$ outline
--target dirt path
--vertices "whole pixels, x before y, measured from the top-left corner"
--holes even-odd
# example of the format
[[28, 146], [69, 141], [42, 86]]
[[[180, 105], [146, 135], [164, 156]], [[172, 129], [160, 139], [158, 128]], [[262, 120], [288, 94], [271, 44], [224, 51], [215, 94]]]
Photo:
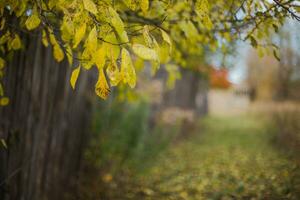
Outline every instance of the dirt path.
[[180, 144], [171, 149], [161, 157], [150, 172], [139, 178], [138, 187], [124, 196], [129, 199], [189, 199], [193, 200], [208, 199], [268, 199], [272, 200], [281, 199], [300, 199], [300, 168], [285, 155], [276, 150], [271, 144], [270, 138], [271, 138], [270, 132], [260, 120], [243, 117], [231, 117], [229, 118], [209, 118], [204, 120], [204, 130], [200, 137], [196, 135], [191, 139]]

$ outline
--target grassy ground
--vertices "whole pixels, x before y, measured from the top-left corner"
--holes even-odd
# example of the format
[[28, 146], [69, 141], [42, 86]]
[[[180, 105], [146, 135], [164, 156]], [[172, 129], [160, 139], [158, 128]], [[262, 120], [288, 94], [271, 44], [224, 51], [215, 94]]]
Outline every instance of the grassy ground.
[[123, 193], [123, 199], [214, 199], [300, 199], [300, 168], [283, 153], [276, 150], [270, 140], [271, 136], [270, 131], [261, 120], [247, 117], [231, 117], [229, 118], [207, 118], [202, 123], [202, 133], [196, 134], [186, 141], [176, 145], [167, 152], [163, 154], [150, 172], [138, 178], [134, 189], [130, 189]]
[[267, 199], [271, 200], [284, 199], [300, 199], [300, 168], [288, 155], [283, 152], [278, 151], [272, 143], [272, 127], [266, 125], [265, 121], [257, 117], [226, 117], [217, 118], [209, 117], [201, 121], [201, 125], [198, 131], [187, 140], [174, 144], [171, 148], [161, 155], [152, 168], [148, 172], [141, 175], [132, 174], [128, 173], [106, 178], [107, 187], [104, 192], [99, 192], [100, 199], [111, 199], [115, 200], [128, 199], [174, 200], [229, 199]]

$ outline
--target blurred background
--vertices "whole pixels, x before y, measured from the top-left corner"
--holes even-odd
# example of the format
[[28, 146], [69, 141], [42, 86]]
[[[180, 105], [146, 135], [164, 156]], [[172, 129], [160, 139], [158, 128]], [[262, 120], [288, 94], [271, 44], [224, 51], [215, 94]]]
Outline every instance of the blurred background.
[[[143, 77], [139, 81], [136, 90], [113, 91], [113, 96], [106, 102], [97, 102], [93, 118], [92, 132], [84, 158], [79, 184], [81, 198], [95, 199], [99, 198], [110, 199], [300, 199], [300, 193], [300, 125], [300, 49], [299, 24], [289, 20], [278, 36], [272, 39], [279, 44], [281, 58], [279, 61], [272, 53], [256, 49], [242, 42], [235, 44], [236, 49], [224, 58], [223, 54], [211, 54], [203, 60], [196, 59], [188, 64], [195, 65], [189, 69], [174, 69], [177, 67], [170, 65], [159, 70], [157, 75], [153, 77], [146, 67], [140, 71]], [[174, 73], [166, 74], [166, 70], [174, 70]]]
[[[8, 67], [6, 83], [12, 101], [10, 105], [0, 109], [1, 129], [6, 133], [9, 129], [9, 135], [5, 141], [1, 140], [0, 150], [1, 192], [0, 199], [18, 199], [26, 191], [27, 198], [44, 196], [59, 199], [188, 199], [300, 199], [300, 25], [294, 21], [287, 21], [278, 36], [271, 38], [280, 48], [280, 61], [270, 52], [260, 48], [254, 49], [248, 44], [241, 42], [232, 44], [233, 49], [226, 55], [220, 52], [208, 53], [204, 56], [192, 58], [187, 61], [187, 68], [169, 64], [161, 67], [153, 77], [147, 63], [138, 69], [139, 77], [137, 87], [133, 90], [123, 86], [112, 90], [109, 100], [103, 101], [95, 98], [91, 85], [95, 77], [83, 73], [77, 90], [74, 92], [68, 87], [70, 70], [64, 67], [51, 68], [55, 60], [49, 58], [50, 51], [33, 42], [28, 41], [28, 52], [16, 53], [20, 57], [10, 64], [20, 68]], [[29, 59], [25, 67], [17, 60]], [[39, 68], [41, 64], [48, 73], [43, 75]], [[26, 75], [17, 81], [19, 73]], [[32, 52], [41, 52], [34, 58]], [[46, 59], [35, 59], [40, 56]]]

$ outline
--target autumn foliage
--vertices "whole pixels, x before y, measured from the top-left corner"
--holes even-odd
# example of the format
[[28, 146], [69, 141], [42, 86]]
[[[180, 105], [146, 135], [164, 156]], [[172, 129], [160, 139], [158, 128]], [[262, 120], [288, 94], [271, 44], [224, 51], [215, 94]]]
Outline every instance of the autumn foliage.
[[[189, 68], [189, 57], [193, 55], [202, 56], [209, 52], [214, 52], [221, 48], [225, 53], [231, 42], [241, 39], [252, 44], [256, 48], [269, 48], [276, 56], [277, 46], [268, 44], [268, 39], [271, 34], [277, 31], [287, 17], [300, 18], [297, 14], [298, 6], [291, 1], [283, 2], [279, 1], [253, 0], [255, 1], [193, 0], [184, 1], [178, 0], [171, 1], [159, 0], [124, 0], [120, 1], [102, 0], [30, 0], [22, 1], [8, 0], [0, 2], [0, 95], [1, 99], [0, 105], [6, 105], [8, 101], [3, 88], [2, 80], [6, 63], [15, 50], [25, 49], [22, 33], [35, 34], [40, 34], [42, 43], [53, 50], [53, 55], [56, 61], [60, 62], [66, 59], [74, 70], [71, 76], [71, 85], [75, 90], [77, 80], [82, 70], [88, 70], [95, 67], [98, 71], [98, 80], [95, 85], [95, 93], [100, 97], [106, 100], [112, 87], [127, 85], [132, 88], [136, 85], [138, 65], [145, 61], [151, 64], [151, 72], [156, 72], [160, 66], [175, 65]], [[178, 74], [171, 69], [171, 73]], [[178, 77], [176, 74], [169, 77]]]
[[231, 86], [231, 83], [228, 79], [228, 70], [225, 68], [217, 69], [213, 67], [212, 67], [210, 71], [210, 85], [212, 88], [227, 89]]

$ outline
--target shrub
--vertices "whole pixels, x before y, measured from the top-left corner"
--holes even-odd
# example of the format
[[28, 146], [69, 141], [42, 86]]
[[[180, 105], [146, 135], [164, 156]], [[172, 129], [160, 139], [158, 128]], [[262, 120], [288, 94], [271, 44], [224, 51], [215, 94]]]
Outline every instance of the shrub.
[[150, 116], [150, 105], [144, 102], [140, 102], [135, 104], [122, 103], [115, 101], [113, 102], [106, 102], [98, 105], [94, 116], [93, 127], [93, 132], [90, 144], [86, 154], [88, 161], [97, 167], [102, 169], [111, 173], [117, 173], [124, 169], [137, 170], [143, 170], [147, 169], [159, 154], [172, 140], [179, 130], [176, 125], [166, 127], [162, 124], [155, 124], [151, 128], [149, 124]]
[[300, 110], [299, 106], [291, 105], [286, 105], [276, 110], [272, 115], [272, 119], [276, 134], [276, 142], [283, 148], [288, 150], [295, 155], [299, 156], [300, 154]]

